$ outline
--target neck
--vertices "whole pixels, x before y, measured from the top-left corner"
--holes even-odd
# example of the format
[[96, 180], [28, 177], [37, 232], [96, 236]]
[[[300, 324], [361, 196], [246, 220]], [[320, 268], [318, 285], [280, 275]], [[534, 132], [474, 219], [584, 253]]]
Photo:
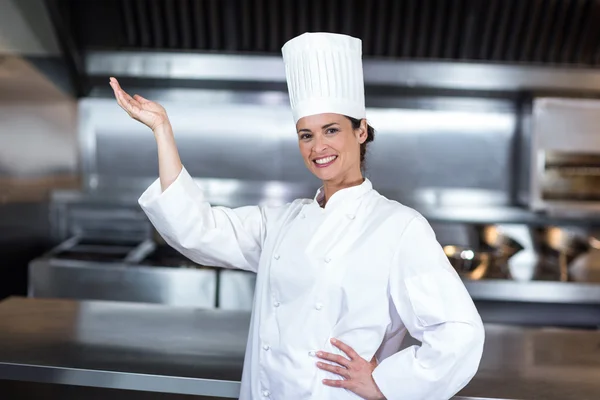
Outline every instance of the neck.
[[360, 170], [359, 170], [341, 177], [331, 180], [323, 181], [323, 186], [325, 197], [322, 206], [324, 206], [333, 195], [338, 191], [347, 188], [360, 185], [364, 182], [364, 178]]

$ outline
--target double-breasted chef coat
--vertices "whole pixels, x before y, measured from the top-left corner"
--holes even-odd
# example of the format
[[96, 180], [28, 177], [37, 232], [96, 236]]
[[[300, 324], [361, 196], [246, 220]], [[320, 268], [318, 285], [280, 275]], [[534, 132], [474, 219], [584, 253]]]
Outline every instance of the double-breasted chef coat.
[[[242, 269], [257, 273], [254, 303], [242, 377], [240, 400], [359, 399], [352, 391], [323, 385], [322, 379], [344, 379], [317, 367], [315, 352], [321, 350], [338, 354], [344, 354], [330, 343], [330, 338], [336, 338], [349, 345], [366, 361], [376, 357], [379, 363], [373, 373], [374, 380], [388, 400], [448, 399], [467, 384], [478, 368], [484, 341], [484, 331], [481, 319], [461, 280], [449, 263], [429, 224], [418, 212], [380, 195], [367, 178], [362, 184], [335, 192], [322, 209], [317, 200], [321, 190], [314, 199], [300, 199], [280, 207], [247, 206], [234, 209], [212, 206], [204, 198], [202, 189], [191, 177], [184, 167], [176, 180], [163, 193], [158, 179], [140, 197], [139, 204], [167, 243], [195, 262], [205, 265]], [[399, 350], [401, 342], [407, 332], [423, 344]]]

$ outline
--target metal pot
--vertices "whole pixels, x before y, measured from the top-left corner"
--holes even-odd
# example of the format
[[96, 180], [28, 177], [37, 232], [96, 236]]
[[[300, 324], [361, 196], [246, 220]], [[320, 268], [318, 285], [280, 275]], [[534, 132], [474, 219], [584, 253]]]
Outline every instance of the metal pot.
[[600, 241], [594, 236], [589, 236], [588, 241], [589, 246], [588, 251], [575, 257], [568, 267], [569, 279], [577, 282], [596, 283], [600, 283]]
[[476, 251], [470, 248], [462, 246], [447, 245], [443, 247], [444, 251], [450, 262], [460, 276], [470, 279], [477, 280], [482, 279], [487, 275], [490, 264], [490, 260], [492, 256], [491, 252]]
[[537, 229], [536, 234], [536, 247], [540, 257], [533, 279], [536, 280], [546, 280], [567, 282], [572, 280], [569, 273], [569, 265], [581, 255], [590, 250], [590, 241], [586, 234], [576, 229], [563, 227], [550, 226]]
[[488, 279], [512, 279], [511, 273], [508, 267], [508, 260], [515, 254], [523, 248], [517, 241], [504, 234], [494, 225], [485, 225], [478, 228], [477, 242], [470, 247], [451, 245], [444, 246], [444, 251], [449, 260], [460, 276], [473, 280]]

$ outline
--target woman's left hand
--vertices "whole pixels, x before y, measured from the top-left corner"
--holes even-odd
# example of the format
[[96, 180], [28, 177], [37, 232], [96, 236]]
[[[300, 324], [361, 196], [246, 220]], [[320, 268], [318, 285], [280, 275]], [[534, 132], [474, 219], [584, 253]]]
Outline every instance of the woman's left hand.
[[344, 380], [322, 380], [325, 385], [347, 389], [351, 391], [364, 399], [371, 400], [383, 400], [385, 397], [377, 386], [372, 376], [372, 372], [376, 368], [377, 364], [375, 357], [369, 362], [362, 358], [349, 346], [335, 339], [331, 339], [332, 344], [344, 352], [349, 358], [338, 355], [321, 351], [315, 353], [319, 358], [337, 363], [339, 366], [321, 362], [316, 363], [318, 367], [341, 376]]

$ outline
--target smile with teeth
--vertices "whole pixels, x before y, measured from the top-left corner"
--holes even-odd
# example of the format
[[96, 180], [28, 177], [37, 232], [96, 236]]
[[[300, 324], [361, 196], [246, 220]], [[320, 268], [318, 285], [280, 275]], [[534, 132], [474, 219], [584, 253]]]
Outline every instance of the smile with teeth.
[[317, 165], [322, 166], [328, 165], [329, 164], [333, 162], [337, 157], [337, 156], [333, 155], [335, 156], [330, 156], [322, 158], [316, 159], [314, 161]]

